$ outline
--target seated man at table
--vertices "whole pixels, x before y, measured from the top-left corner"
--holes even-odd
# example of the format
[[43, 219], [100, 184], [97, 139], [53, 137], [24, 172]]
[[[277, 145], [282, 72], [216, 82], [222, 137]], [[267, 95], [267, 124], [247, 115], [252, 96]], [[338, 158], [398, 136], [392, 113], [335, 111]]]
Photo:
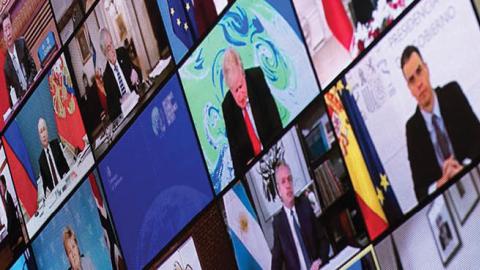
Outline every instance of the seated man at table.
[[50, 193], [53, 189], [59, 182], [69, 171], [70, 169], [65, 157], [59, 141], [56, 139], [49, 141], [48, 129], [45, 119], [40, 118], [38, 122], [38, 128], [39, 138], [42, 146], [42, 150], [39, 159], [39, 163], [40, 175], [42, 179], [44, 195], [47, 196], [47, 189]]
[[135, 92], [135, 87], [139, 85], [142, 80], [141, 73], [138, 67], [133, 64], [129, 57], [127, 49], [122, 47], [115, 49], [110, 32], [104, 28], [100, 31], [101, 49], [107, 60], [107, 62], [103, 76], [103, 81], [105, 88], [107, 101], [108, 115], [111, 121], [115, 120], [122, 112], [122, 103], [125, 102], [130, 95]]

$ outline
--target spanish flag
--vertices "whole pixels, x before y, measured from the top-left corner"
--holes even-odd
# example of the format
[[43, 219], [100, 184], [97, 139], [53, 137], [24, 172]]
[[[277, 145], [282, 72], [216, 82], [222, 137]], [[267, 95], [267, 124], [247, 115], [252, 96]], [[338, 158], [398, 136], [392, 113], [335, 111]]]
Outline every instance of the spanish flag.
[[328, 113], [334, 126], [344, 158], [356, 196], [357, 202], [363, 215], [369, 236], [373, 240], [388, 228], [388, 221], [381, 204], [378, 198], [377, 193], [359, 145], [354, 133], [346, 112], [341, 101], [340, 96], [341, 91], [347, 91], [342, 81], [339, 81], [336, 86], [329, 90], [325, 97]]

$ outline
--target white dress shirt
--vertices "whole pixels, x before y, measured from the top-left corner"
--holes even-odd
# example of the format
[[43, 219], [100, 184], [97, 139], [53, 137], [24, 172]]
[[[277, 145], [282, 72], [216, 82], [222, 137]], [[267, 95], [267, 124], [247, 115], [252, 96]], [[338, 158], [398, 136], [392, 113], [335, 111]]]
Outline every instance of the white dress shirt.
[[[433, 102], [432, 112], [428, 112], [421, 109], [420, 110], [425, 122], [434, 150], [438, 165], [442, 168], [444, 162], [442, 153], [440, 147], [437, 142], [437, 136], [432, 122], [432, 118], [435, 114], [438, 120], [438, 125], [441, 131], [449, 138], [439, 107], [437, 95], [434, 92], [434, 98]], [[428, 191], [429, 194], [433, 193], [436, 189], [436, 182], [429, 186]], [[453, 148], [451, 144], [450, 139], [448, 139], [448, 146], [451, 154], [453, 152]]]
[[[253, 116], [251, 107], [249, 102], [247, 99], [247, 103], [245, 108], [251, 121], [254, 131], [254, 132], [256, 136], [260, 142], [261, 143], [260, 137], [259, 137], [255, 122], [255, 120]], [[243, 116], [245, 119], [245, 114], [243, 110], [242, 111]], [[263, 150], [263, 146], [262, 144], [262, 148]]]
[[15, 45], [13, 47], [13, 53], [8, 50], [10, 57], [12, 60], [13, 65], [22, 88], [25, 90], [28, 88], [27, 83], [24, 71], [19, 61], [18, 56]]
[[[59, 175], [58, 170], [55, 163], [55, 159], [51, 150], [50, 143], [46, 149], [44, 147], [45, 156], [46, 154], [47, 163], [49, 167], [48, 168], [52, 176], [52, 182], [53, 180], [53, 173], [56, 175], [58, 182], [58, 183], [53, 183], [54, 186], [56, 186], [62, 179], [63, 178]], [[53, 168], [55, 172], [53, 172], [52, 172], [50, 168]], [[53, 162], [53, 164], [50, 164], [50, 160], [51, 159]], [[50, 157], [50, 159], [49, 160], [49, 155]], [[43, 179], [42, 179], [43, 181], [45, 180]], [[48, 148], [48, 152], [47, 150]]]
[[[131, 93], [131, 89], [130, 89], [122, 69], [121, 68], [119, 64], [118, 59], [114, 65], [107, 61], [111, 68], [118, 86], [119, 90], [120, 91], [121, 91], [120, 86], [120, 80], [122, 80], [125, 87], [125, 95], [127, 95]], [[118, 70], [120, 75], [120, 78], [118, 78], [116, 71], [115, 73], [115, 68], [116, 66]]]

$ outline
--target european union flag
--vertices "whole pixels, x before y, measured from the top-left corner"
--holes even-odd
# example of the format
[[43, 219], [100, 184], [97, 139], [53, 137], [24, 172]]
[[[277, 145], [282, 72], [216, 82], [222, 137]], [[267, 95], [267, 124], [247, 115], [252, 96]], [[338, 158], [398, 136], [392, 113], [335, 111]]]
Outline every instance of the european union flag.
[[188, 48], [190, 48], [198, 37], [199, 37], [199, 33], [196, 25], [195, 18], [195, 13], [194, 6], [192, 0], [168, 0], [169, 13], [172, 24], [173, 31], [176, 35], [184, 44]]
[[[341, 99], [343, 103], [356, 137], [373, 183], [375, 187], [378, 199], [381, 204], [388, 221], [390, 225], [396, 224], [401, 219], [403, 215], [393, 190], [374, 145], [354, 98], [348, 90], [341, 91]], [[343, 85], [346, 85], [345, 80]]]

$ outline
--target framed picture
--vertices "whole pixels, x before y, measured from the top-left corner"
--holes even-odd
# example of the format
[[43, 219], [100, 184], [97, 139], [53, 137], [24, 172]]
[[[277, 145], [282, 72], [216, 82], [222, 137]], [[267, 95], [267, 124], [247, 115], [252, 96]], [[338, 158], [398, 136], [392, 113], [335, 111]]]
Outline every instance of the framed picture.
[[128, 34], [128, 30], [124, 19], [123, 15], [119, 14], [120, 15], [116, 16], [115, 21], [118, 28], [120, 39], [122, 41], [126, 39], [127, 39]]
[[157, 268], [157, 270], [169, 270], [173, 269], [186, 270], [192, 270], [201, 269], [201, 267], [196, 248], [193, 239], [190, 237], [187, 241], [180, 246], [170, 257]]
[[338, 269], [343, 270], [353, 270], [357, 269], [368, 270], [379, 270], [380, 268], [378, 260], [374, 249], [372, 245], [370, 245], [361, 251], [342, 266]]
[[[462, 226], [466, 220], [477, 204], [479, 200], [479, 193], [477, 188], [474, 182], [475, 175], [471, 172], [462, 177], [459, 181], [450, 187], [448, 191], [453, 207], [455, 213]], [[477, 171], [477, 168], [472, 169]]]
[[430, 206], [427, 212], [427, 216], [430, 228], [432, 232], [437, 249], [442, 262], [444, 266], [450, 261], [461, 246], [461, 241], [458, 235], [453, 219], [447, 206], [445, 198], [442, 195], [433, 201]]
[[78, 43], [80, 50], [83, 64], [84, 64], [90, 59], [91, 55], [91, 51], [87, 30], [83, 25], [76, 35], [76, 39]]

